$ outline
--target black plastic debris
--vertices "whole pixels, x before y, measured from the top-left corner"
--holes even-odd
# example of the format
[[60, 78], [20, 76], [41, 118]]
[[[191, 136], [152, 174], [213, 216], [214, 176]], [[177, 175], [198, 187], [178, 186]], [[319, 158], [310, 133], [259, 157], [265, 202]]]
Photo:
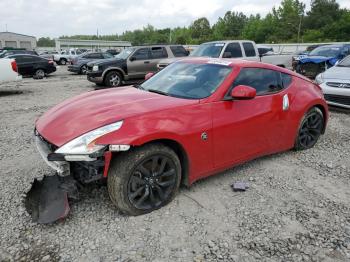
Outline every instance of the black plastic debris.
[[77, 199], [79, 198], [77, 185], [75, 180], [70, 176], [65, 177], [61, 177], [57, 174], [53, 176], [46, 176], [41, 180], [35, 179], [30, 190], [27, 194], [25, 200], [25, 206], [27, 211], [32, 217], [33, 222], [44, 224], [52, 223], [67, 216], [70, 210], [68, 199]]
[[246, 191], [249, 187], [249, 184], [245, 182], [236, 182], [231, 185], [231, 186], [233, 190], [233, 191], [238, 192]]

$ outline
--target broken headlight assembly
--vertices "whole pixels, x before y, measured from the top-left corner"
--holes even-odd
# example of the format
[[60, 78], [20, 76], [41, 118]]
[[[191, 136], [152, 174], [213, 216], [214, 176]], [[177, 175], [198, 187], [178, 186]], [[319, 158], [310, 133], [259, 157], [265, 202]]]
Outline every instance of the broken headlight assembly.
[[120, 129], [124, 121], [118, 121], [118, 122], [101, 127], [89, 132], [82, 135], [72, 140], [56, 150], [55, 153], [59, 154], [68, 155], [89, 155], [94, 153], [104, 148], [107, 145], [99, 145], [95, 143], [98, 138], [109, 133]]

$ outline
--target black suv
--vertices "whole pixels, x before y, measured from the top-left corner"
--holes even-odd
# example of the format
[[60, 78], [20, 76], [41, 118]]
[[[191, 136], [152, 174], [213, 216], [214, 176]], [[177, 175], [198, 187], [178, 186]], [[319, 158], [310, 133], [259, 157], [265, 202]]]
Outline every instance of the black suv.
[[155, 72], [158, 70], [157, 65], [160, 60], [165, 58], [169, 58], [186, 56], [189, 54], [182, 45], [152, 45], [150, 46], [141, 46], [126, 48], [114, 58], [94, 61], [87, 64], [88, 68], [87, 75], [88, 80], [97, 84], [98, 85], [102, 85], [116, 87], [127, 82], [137, 82], [144, 79], [145, 75], [150, 72]]

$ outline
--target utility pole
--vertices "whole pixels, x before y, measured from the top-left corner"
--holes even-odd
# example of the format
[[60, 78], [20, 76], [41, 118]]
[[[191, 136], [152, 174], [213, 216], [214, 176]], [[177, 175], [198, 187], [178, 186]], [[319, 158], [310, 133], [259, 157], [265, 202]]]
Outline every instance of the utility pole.
[[7, 26], [7, 22], [5, 25], [5, 29], [7, 29], [4, 31], [8, 32]]
[[299, 44], [300, 42], [300, 34], [301, 30], [302, 20], [303, 15], [300, 16], [300, 17], [298, 29], [298, 33], [297, 40]]

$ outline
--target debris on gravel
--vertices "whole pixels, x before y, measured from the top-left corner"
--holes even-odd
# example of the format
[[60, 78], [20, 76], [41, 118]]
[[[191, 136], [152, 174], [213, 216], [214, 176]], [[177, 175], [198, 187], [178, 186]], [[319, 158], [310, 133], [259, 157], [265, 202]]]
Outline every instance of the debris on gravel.
[[[313, 149], [305, 151], [291, 151], [261, 158], [200, 181], [189, 188], [182, 187], [175, 200], [165, 207], [149, 214], [136, 217], [124, 216], [113, 206], [109, 198], [106, 185], [91, 185], [82, 192], [80, 201], [71, 204], [71, 214], [63, 221], [59, 221], [51, 225], [39, 225], [32, 222], [22, 203], [23, 194], [28, 191], [33, 180], [53, 173], [36, 151], [32, 137], [35, 119], [54, 105], [77, 94], [94, 90], [94, 86], [85, 77], [66, 73], [66, 66], [61, 66], [57, 72], [42, 80], [25, 79], [15, 88], [0, 84], [0, 200], [0, 261], [197, 261], [330, 261], [350, 261], [350, 113], [331, 111], [329, 123], [325, 134]], [[249, 181], [249, 189], [244, 193], [234, 192], [230, 186], [234, 181]]]

